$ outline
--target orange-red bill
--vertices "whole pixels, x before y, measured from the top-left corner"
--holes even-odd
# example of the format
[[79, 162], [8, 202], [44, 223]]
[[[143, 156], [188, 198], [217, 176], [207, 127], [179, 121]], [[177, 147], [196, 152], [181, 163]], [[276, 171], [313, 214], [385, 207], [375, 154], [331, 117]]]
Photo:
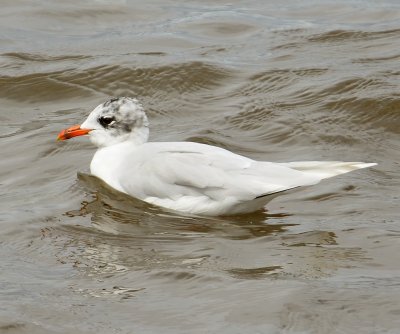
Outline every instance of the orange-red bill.
[[92, 129], [84, 129], [80, 128], [80, 125], [75, 125], [61, 131], [58, 135], [57, 140], [65, 140], [69, 139], [73, 137], [85, 135], [89, 133]]

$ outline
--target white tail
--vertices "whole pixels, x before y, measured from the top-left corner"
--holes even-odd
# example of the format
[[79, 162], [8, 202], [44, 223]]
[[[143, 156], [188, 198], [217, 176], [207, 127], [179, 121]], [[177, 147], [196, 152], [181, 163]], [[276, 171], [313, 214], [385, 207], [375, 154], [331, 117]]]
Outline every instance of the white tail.
[[352, 162], [325, 161], [324, 161], [302, 161], [298, 162], [280, 163], [283, 165], [291, 168], [305, 173], [309, 173], [322, 179], [329, 178], [338, 175], [350, 172], [354, 170], [370, 167], [377, 165], [376, 163]]

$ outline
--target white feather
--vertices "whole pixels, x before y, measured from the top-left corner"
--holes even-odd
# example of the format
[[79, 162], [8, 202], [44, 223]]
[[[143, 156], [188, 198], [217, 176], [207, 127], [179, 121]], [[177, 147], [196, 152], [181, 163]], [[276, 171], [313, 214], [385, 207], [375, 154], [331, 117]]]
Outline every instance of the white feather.
[[370, 166], [372, 164], [329, 162], [308, 162], [276, 163], [255, 161], [220, 148], [191, 142], [145, 143], [141, 145], [132, 145], [129, 141], [102, 148], [97, 151], [91, 164], [91, 172], [118, 190], [147, 202], [170, 209], [194, 214], [215, 215], [224, 215], [249, 212], [262, 208], [265, 204], [273, 198], [273, 194], [298, 187], [312, 185], [325, 178]]

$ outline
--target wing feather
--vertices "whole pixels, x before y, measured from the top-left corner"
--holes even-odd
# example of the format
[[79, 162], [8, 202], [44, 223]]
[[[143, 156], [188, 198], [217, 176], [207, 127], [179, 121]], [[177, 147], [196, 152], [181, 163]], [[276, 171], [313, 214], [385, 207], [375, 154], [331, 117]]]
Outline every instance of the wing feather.
[[260, 162], [249, 159], [220, 148], [194, 143], [184, 142], [165, 145], [154, 146], [150, 143], [142, 146], [147, 159], [142, 159], [141, 164], [134, 167], [140, 178], [130, 177], [131, 182], [126, 182], [128, 178], [124, 177], [127, 192], [141, 198], [156, 197], [176, 200], [181, 197], [207, 197], [211, 200], [220, 201], [226, 198], [234, 198], [239, 202], [249, 201], [255, 198], [305, 185], [313, 184], [319, 181], [319, 179], [283, 165], [266, 162]]

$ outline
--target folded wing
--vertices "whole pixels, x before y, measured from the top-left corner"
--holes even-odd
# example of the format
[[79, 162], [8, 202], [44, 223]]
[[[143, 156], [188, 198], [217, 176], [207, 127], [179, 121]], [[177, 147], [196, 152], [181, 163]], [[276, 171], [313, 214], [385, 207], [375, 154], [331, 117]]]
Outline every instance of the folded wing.
[[139, 176], [132, 175], [128, 176], [123, 175], [125, 191], [135, 196], [149, 201], [148, 198], [169, 199], [175, 201], [186, 198], [220, 202], [226, 199], [238, 202], [244, 202], [253, 200], [258, 197], [279, 192], [301, 186], [314, 184], [319, 182], [320, 178], [291, 168], [283, 165], [267, 162], [260, 162], [240, 156], [223, 149], [195, 143], [178, 143], [154, 146], [150, 143], [143, 146], [144, 151], [139, 154], [144, 158], [139, 162], [126, 163], [133, 166], [131, 172]]

